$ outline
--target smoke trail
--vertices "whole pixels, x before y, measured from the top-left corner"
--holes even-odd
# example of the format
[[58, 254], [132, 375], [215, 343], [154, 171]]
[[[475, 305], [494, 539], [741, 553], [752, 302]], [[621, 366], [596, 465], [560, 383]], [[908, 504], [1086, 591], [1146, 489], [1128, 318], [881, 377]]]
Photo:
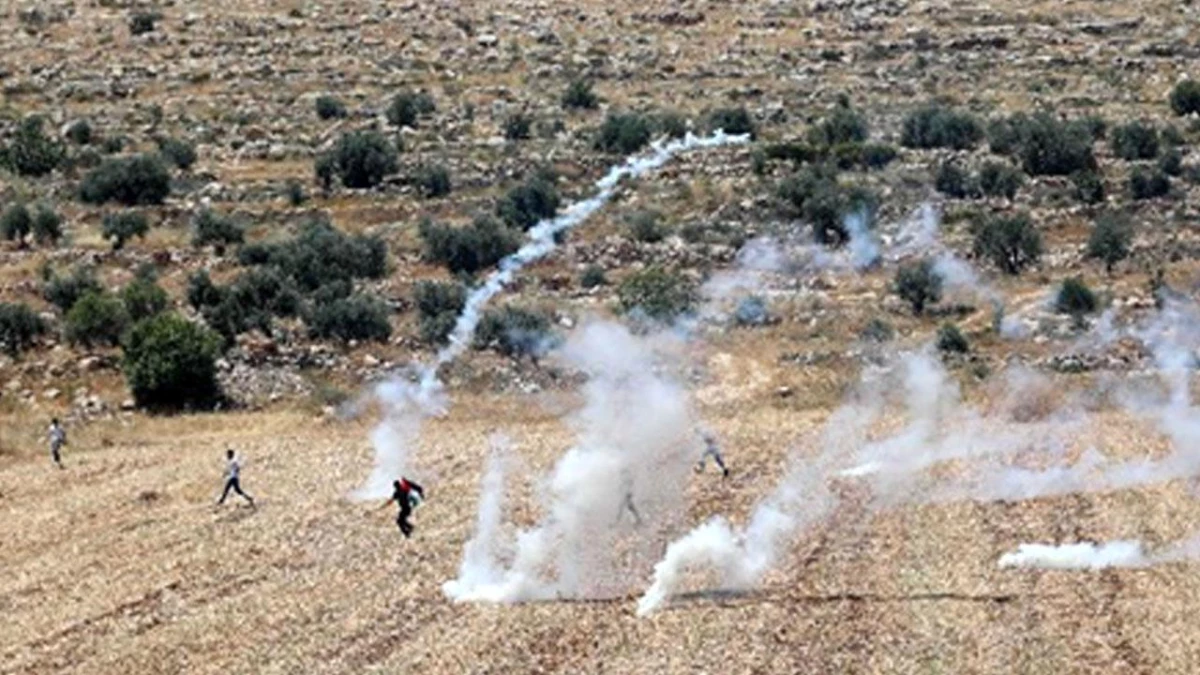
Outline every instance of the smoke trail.
[[1115, 567], [1145, 567], [1150, 561], [1143, 555], [1141, 543], [1133, 540], [1118, 540], [1097, 545], [1090, 543], [1080, 543], [1055, 546], [1039, 544], [1019, 544], [1017, 551], [1004, 554], [998, 561], [999, 567], [1015, 567], [1070, 570], [1097, 570]]
[[848, 245], [851, 256], [851, 262], [854, 268], [860, 270], [869, 268], [877, 264], [881, 257], [879, 244], [871, 234], [869, 226], [870, 215], [865, 210], [848, 215], [844, 220], [845, 227], [849, 238]]
[[671, 378], [656, 372], [656, 355], [645, 342], [617, 323], [589, 323], [571, 335], [558, 357], [590, 376], [584, 388], [585, 404], [576, 417], [577, 443], [558, 461], [543, 487], [546, 513], [537, 525], [518, 534], [514, 548], [502, 556], [513, 561], [501, 574], [477, 574], [465, 561], [459, 578], [443, 586], [446, 595], [457, 602], [514, 602], [561, 597], [606, 597], [629, 591], [629, 584], [647, 569], [665, 534], [682, 511], [683, 492], [694, 456], [691, 448], [693, 421], [686, 390]]
[[482, 285], [472, 290], [449, 338], [449, 344], [439, 351], [432, 365], [416, 366], [417, 382], [395, 378], [374, 387], [373, 394], [384, 405], [384, 419], [371, 435], [374, 454], [374, 468], [369, 478], [352, 496], [359, 499], [382, 498], [388, 495], [390, 481], [405, 471], [410, 449], [419, 436], [423, 420], [434, 414], [445, 413], [445, 402], [437, 376], [438, 368], [458, 357], [468, 348], [486, 303], [504, 288], [522, 268], [552, 252], [556, 246], [555, 236], [580, 224], [612, 199], [621, 180], [641, 176], [662, 166], [676, 155], [688, 151], [748, 142], [748, 135], [728, 135], [719, 130], [710, 137], [697, 137], [689, 133], [682, 139], [653, 143], [651, 155], [632, 158], [614, 167], [596, 183], [597, 194], [567, 207], [561, 215], [540, 222], [530, 230], [530, 239], [517, 251], [504, 259]]
[[473, 588], [499, 583], [503, 577], [503, 570], [497, 556], [505, 547], [501, 539], [506, 468], [509, 461], [510, 448], [507, 439], [497, 436], [491, 439], [492, 448], [480, 486], [480, 501], [475, 534], [465, 545], [457, 579], [443, 583], [443, 593], [449, 597], [456, 597], [466, 594]]

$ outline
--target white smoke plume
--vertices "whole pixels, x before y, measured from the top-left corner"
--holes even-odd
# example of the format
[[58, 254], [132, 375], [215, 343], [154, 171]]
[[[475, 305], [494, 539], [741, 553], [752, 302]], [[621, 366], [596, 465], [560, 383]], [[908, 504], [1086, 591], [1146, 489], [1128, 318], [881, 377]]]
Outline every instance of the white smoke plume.
[[870, 214], [864, 211], [849, 214], [844, 220], [845, 227], [849, 238], [848, 245], [852, 264], [854, 269], [861, 270], [869, 268], [877, 264], [881, 258], [880, 245], [873, 235], [870, 228]]
[[457, 579], [443, 583], [443, 593], [449, 597], [456, 597], [469, 593], [472, 589], [494, 585], [502, 581], [504, 571], [498, 558], [507, 546], [503, 540], [503, 513], [506, 471], [511, 460], [509, 441], [499, 435], [491, 439], [492, 450], [488, 458], [480, 488], [480, 501], [474, 536], [465, 545]]
[[[683, 490], [697, 453], [687, 391], [670, 376], [658, 373], [659, 357], [648, 344], [617, 323], [589, 322], [571, 335], [557, 357], [589, 376], [584, 388], [585, 404], [572, 419], [577, 429], [577, 441], [556, 464], [541, 490], [545, 498], [543, 518], [536, 526], [518, 533], [515, 546], [483, 563], [464, 564], [465, 574], [444, 586], [445, 595], [458, 602], [513, 602], [564, 597], [585, 598], [609, 597], [630, 591], [629, 584], [642, 576], [683, 510]], [[502, 574], [476, 574], [475, 569], [494, 570], [503, 565]]]
[[1057, 546], [1040, 544], [1019, 544], [1017, 551], [1002, 555], [998, 563], [1000, 567], [1014, 567], [1071, 570], [1097, 570], [1115, 567], [1141, 567], [1150, 563], [1143, 553], [1141, 543], [1134, 540], [1119, 540], [1100, 544], [1084, 543], [1066, 544]]
[[468, 348], [482, 315], [483, 306], [505, 287], [524, 266], [549, 254], [556, 247], [555, 236], [582, 223], [612, 199], [621, 180], [641, 176], [662, 166], [675, 156], [685, 152], [747, 142], [748, 135], [728, 135], [719, 130], [711, 136], [697, 137], [689, 133], [682, 139], [653, 143], [650, 155], [631, 158], [612, 168], [596, 183], [597, 193], [588, 199], [571, 204], [559, 216], [539, 222], [530, 231], [530, 239], [517, 251], [500, 262], [497, 269], [478, 287], [472, 289], [450, 336], [448, 345], [439, 351], [432, 365], [417, 367], [418, 377], [415, 383], [407, 379], [393, 378], [375, 387], [373, 392], [384, 408], [384, 419], [373, 432], [374, 467], [367, 481], [350, 496], [360, 499], [384, 498], [388, 495], [390, 482], [407, 470], [409, 451], [419, 436], [422, 421], [431, 415], [444, 413], [446, 404], [437, 377], [439, 367], [454, 360]]
[[700, 293], [704, 301], [699, 314], [704, 319], [719, 319], [725, 316], [729, 301], [736, 298], [744, 298], [762, 291], [769, 275], [784, 271], [789, 263], [778, 242], [770, 237], [758, 237], [745, 243], [739, 251], [733, 268], [715, 273], [703, 286]]
[[940, 236], [940, 214], [932, 204], [926, 202], [902, 227], [888, 253], [888, 257], [894, 259], [917, 256], [932, 259], [934, 271], [942, 278], [944, 289], [951, 294], [960, 294], [976, 300], [994, 304], [1002, 302], [1000, 294], [983, 280], [974, 268], [945, 245]]

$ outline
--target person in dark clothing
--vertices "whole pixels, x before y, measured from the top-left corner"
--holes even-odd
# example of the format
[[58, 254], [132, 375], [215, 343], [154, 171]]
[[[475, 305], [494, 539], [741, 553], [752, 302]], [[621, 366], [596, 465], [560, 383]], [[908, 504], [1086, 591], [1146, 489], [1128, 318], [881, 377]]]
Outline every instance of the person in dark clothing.
[[233, 449], [228, 449], [226, 453], [227, 463], [225, 485], [217, 506], [222, 505], [231, 491], [235, 492], [248, 501], [251, 506], [255, 506], [253, 498], [244, 492], [240, 486], [240, 463], [236, 457]]
[[393, 482], [393, 496], [383, 505], [384, 509], [394, 501], [398, 504], [400, 510], [396, 521], [401, 531], [406, 538], [410, 537], [415, 527], [408, 521], [414, 507], [425, 499], [423, 488], [418, 484], [403, 477]]

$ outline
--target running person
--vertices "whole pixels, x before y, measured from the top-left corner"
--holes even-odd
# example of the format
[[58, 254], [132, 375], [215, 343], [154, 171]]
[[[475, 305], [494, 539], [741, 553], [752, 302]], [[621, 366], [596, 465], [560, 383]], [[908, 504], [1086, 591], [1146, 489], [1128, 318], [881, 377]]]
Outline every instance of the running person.
[[60, 424], [58, 418], [53, 418], [49, 430], [49, 441], [52, 460], [61, 469], [65, 468], [61, 460], [61, 447], [67, 443], [66, 431]]
[[721, 468], [724, 477], [729, 477], [729, 470], [725, 464], [718, 445], [715, 438], [712, 433], [708, 431], [704, 431], [701, 435], [706, 447], [696, 467], [696, 472], [702, 472], [706, 465], [707, 459], [711, 456], [717, 465]]
[[244, 492], [240, 485], [240, 463], [236, 456], [233, 449], [228, 449], [226, 453], [227, 462], [224, 488], [221, 496], [217, 504], [219, 506], [223, 504], [231, 490], [241, 496], [248, 501], [251, 506], [255, 506], [253, 498]]
[[399, 505], [399, 511], [396, 521], [399, 528], [406, 538], [410, 537], [415, 527], [409, 521], [414, 505], [425, 499], [423, 488], [418, 484], [403, 477], [393, 482], [394, 491], [392, 497], [383, 505], [384, 509], [394, 501]]

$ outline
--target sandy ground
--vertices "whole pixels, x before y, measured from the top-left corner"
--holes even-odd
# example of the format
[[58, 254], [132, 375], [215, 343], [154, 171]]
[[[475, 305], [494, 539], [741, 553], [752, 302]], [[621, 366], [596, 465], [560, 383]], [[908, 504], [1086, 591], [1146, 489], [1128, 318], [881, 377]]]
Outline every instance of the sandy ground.
[[[631, 579], [629, 597], [597, 602], [552, 602], [507, 606], [454, 605], [443, 597], [439, 585], [455, 576], [463, 543], [471, 533], [487, 435], [496, 428], [509, 433], [523, 461], [511, 515], [524, 524], [537, 517], [527, 489], [529, 478], [549, 467], [571, 438], [556, 414], [567, 402], [546, 395], [502, 399], [459, 396], [451, 416], [432, 423], [417, 456], [430, 500], [417, 512], [417, 536], [406, 542], [395, 529], [393, 511], [345, 499], [369, 467], [368, 422], [319, 423], [300, 413], [245, 413], [143, 421], [127, 429], [94, 427], [72, 442], [63, 472], [30, 449], [4, 458], [0, 470], [4, 572], [0, 577], [2, 672], [396, 672], [414, 667], [433, 672], [1031, 672], [1194, 672], [1200, 663], [1200, 633], [1193, 619], [1200, 606], [1200, 582], [1189, 564], [1091, 573], [999, 570], [995, 560], [1020, 542], [1141, 537], [1154, 546], [1188, 534], [1198, 512], [1187, 484], [1089, 497], [1073, 496], [1015, 504], [923, 506], [874, 515], [843, 508], [830, 523], [797, 539], [787, 562], [758, 592], [736, 595], [698, 593], [676, 598], [668, 610], [644, 620], [634, 616], [635, 598], [650, 578]], [[690, 492], [692, 523], [720, 510], [739, 520], [778, 477], [791, 442], [825, 416], [756, 404], [738, 418], [716, 419], [735, 472], [725, 481], [714, 470], [695, 477]], [[214, 510], [226, 444], [245, 454], [244, 486], [260, 500], [257, 509], [231, 503]]]

